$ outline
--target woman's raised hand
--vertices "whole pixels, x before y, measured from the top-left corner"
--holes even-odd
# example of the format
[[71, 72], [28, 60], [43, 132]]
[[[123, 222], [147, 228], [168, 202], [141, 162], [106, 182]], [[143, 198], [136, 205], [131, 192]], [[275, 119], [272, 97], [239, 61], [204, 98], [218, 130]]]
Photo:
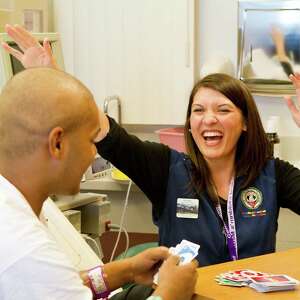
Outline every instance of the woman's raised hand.
[[57, 66], [54, 57], [53, 58], [51, 47], [49, 42], [46, 38], [43, 42], [42, 46], [34, 36], [29, 32], [19, 25], [6, 25], [5, 30], [10, 37], [14, 40], [20, 49], [20, 50], [15, 49], [7, 44], [6, 42], [2, 42], [3, 48], [21, 62], [24, 68], [39, 67], [48, 67], [57, 68]]
[[291, 97], [292, 96], [285, 96], [284, 98], [288, 107], [295, 122], [298, 127], [300, 127], [300, 73], [294, 73], [296, 74], [291, 74], [289, 77], [293, 84], [296, 90], [296, 95], [297, 101], [296, 99], [297, 104], [295, 104]]

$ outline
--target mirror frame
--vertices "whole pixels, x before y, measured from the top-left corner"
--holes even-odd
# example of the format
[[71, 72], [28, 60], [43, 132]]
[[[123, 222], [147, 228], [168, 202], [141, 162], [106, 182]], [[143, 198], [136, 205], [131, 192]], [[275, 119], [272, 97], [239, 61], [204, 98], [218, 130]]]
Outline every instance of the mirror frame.
[[[244, 49], [245, 39], [245, 28], [247, 15], [247, 11], [261, 10], [263, 11], [296, 10], [300, 12], [300, 1], [294, 0], [287, 0], [283, 1], [275, 0], [239, 0], [238, 5], [238, 50], [237, 73], [237, 77], [245, 83], [248, 84], [247, 85], [254, 94], [269, 95], [279, 96], [287, 94], [295, 94], [295, 90], [293, 86], [287, 78], [286, 82], [280, 80], [266, 79], [262, 78], [252, 79], [248, 79], [243, 77], [244, 59], [245, 50]], [[299, 26], [300, 24], [300, 17], [299, 19]]]

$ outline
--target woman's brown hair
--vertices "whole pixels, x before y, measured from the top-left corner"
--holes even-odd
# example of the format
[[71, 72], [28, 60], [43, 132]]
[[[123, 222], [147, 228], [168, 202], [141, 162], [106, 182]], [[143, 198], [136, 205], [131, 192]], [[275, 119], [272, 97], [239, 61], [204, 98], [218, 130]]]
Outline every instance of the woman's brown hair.
[[271, 157], [271, 148], [265, 133], [255, 102], [247, 86], [242, 82], [228, 75], [220, 73], [215, 73], [205, 77], [194, 86], [189, 99], [189, 103], [186, 116], [185, 129], [185, 140], [187, 151], [193, 163], [192, 176], [192, 183], [198, 193], [206, 190], [215, 204], [218, 200], [208, 166], [203, 156], [199, 150], [190, 132], [190, 123], [191, 109], [195, 95], [202, 88], [209, 88], [219, 92], [229, 99], [241, 110], [245, 123], [247, 127], [247, 131], [243, 131], [238, 141], [235, 162], [235, 168], [236, 176], [244, 175], [244, 179], [241, 186], [244, 188], [253, 182], [257, 177], [263, 168], [268, 158]]

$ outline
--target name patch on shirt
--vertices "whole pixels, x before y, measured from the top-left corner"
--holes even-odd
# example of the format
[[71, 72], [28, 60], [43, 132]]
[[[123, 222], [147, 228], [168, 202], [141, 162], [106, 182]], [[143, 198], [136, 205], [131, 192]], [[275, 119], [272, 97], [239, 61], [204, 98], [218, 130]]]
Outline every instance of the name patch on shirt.
[[177, 198], [177, 204], [176, 217], [180, 218], [184, 218], [197, 219], [198, 217], [199, 203], [199, 199], [185, 198]]

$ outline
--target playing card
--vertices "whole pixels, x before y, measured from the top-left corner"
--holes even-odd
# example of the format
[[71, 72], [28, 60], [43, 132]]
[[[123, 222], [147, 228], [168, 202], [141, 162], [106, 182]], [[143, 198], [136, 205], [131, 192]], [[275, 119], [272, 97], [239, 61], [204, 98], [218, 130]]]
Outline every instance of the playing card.
[[251, 270], [247, 269], [242, 269], [240, 270], [232, 271], [235, 273], [247, 278], [254, 277], [261, 277], [267, 275], [271, 275], [266, 273]]
[[220, 275], [222, 278], [236, 282], [242, 282], [247, 281], [247, 278], [244, 277], [239, 274], [237, 274], [233, 272], [228, 272], [224, 273], [220, 274]]
[[221, 285], [233, 286], [238, 287], [244, 286], [248, 286], [254, 289], [259, 292], [267, 292], [285, 290], [293, 290], [298, 283], [299, 285], [299, 281], [284, 274], [279, 274], [279, 275], [260, 272], [252, 270], [244, 269], [240, 270], [230, 271], [221, 274], [217, 276], [215, 280]]
[[266, 275], [270, 275], [270, 274], [259, 272], [247, 269], [243, 269], [239, 270], [229, 271], [225, 273], [220, 274], [225, 278], [236, 282], [239, 282], [248, 281], [246, 280], [252, 277], [261, 277]]
[[295, 285], [283, 286], [276, 286], [272, 287], [261, 285], [256, 285], [252, 283], [248, 286], [254, 289], [259, 292], [271, 292], [287, 290], [293, 290], [295, 289]]
[[194, 243], [186, 240], [182, 240], [180, 244], [182, 245], [186, 245], [188, 246], [196, 252], [198, 252], [200, 247], [200, 245]]
[[218, 276], [215, 280], [219, 283], [218, 284], [222, 285], [226, 285], [231, 286], [240, 287], [244, 286], [244, 283], [242, 282], [235, 282], [230, 280], [224, 279], [226, 278], [219, 277], [218, 279]]
[[175, 255], [176, 248], [174, 247], [170, 247], [169, 249], [169, 253], [172, 253], [170, 254]]
[[251, 277], [251, 281], [254, 283], [266, 285], [270, 286], [289, 285], [296, 285], [300, 283], [296, 280], [286, 275], [268, 275], [270, 276], [255, 277]]
[[[171, 247], [170, 246], [169, 251], [172, 255], [176, 255], [180, 257], [180, 260], [179, 265], [182, 265], [190, 262], [198, 255], [198, 251], [200, 247], [201, 246], [186, 240], [182, 240], [181, 243], [176, 245], [176, 247]], [[156, 273], [153, 278], [153, 282], [158, 285], [158, 273]]]
[[195, 252], [195, 249], [192, 248], [188, 245], [181, 245], [180, 247], [176, 248], [176, 250], [174, 254], [179, 256], [180, 258], [179, 266], [180, 265], [181, 265], [191, 262], [193, 258], [197, 256], [198, 252]]

